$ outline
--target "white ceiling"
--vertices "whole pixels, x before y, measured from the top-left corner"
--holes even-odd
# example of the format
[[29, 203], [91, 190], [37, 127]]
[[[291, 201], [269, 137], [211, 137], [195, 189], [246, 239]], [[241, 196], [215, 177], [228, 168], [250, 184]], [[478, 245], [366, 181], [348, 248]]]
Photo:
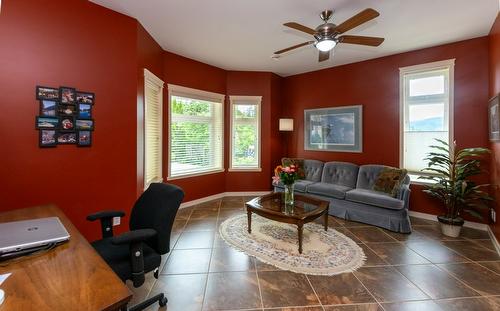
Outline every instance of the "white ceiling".
[[[499, 0], [313, 0], [124, 0], [89, 0], [95, 3], [138, 19], [141, 23], [165, 50], [228, 70], [269, 71], [286, 76], [423, 48], [487, 35], [498, 12]], [[318, 63], [318, 51], [312, 46], [301, 48], [287, 54], [278, 59], [271, 59], [274, 51], [312, 39], [309, 35], [282, 26], [284, 22], [294, 21], [313, 28], [322, 23], [318, 15], [324, 9], [336, 9], [331, 22], [338, 24], [369, 6], [380, 12], [379, 17], [344, 34], [375, 36], [385, 37], [385, 41], [380, 47], [372, 47], [344, 44], [337, 45], [333, 58], [322, 63]]]

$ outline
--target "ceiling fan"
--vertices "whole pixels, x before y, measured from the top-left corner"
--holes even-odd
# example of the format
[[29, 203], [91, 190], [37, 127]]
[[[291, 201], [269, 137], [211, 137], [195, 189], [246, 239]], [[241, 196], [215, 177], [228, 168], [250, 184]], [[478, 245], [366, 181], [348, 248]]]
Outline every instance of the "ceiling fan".
[[345, 43], [372, 46], [379, 46], [384, 40], [384, 38], [362, 36], [346, 35], [338, 36], [341, 34], [379, 16], [379, 13], [373, 9], [369, 8], [357, 14], [349, 19], [338, 25], [329, 22], [334, 10], [326, 10], [321, 13], [320, 16], [324, 23], [313, 29], [294, 22], [288, 22], [283, 25], [309, 34], [314, 36], [315, 41], [309, 41], [286, 48], [275, 52], [275, 57], [279, 57], [281, 54], [297, 48], [313, 44], [319, 51], [319, 62], [321, 62], [329, 59], [331, 50], [339, 43]]

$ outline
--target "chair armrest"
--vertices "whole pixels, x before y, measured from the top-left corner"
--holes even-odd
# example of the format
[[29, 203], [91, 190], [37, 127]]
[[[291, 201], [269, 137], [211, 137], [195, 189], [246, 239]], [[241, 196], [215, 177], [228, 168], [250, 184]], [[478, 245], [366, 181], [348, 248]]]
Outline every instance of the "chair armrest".
[[115, 245], [129, 244], [141, 242], [145, 241], [154, 236], [157, 234], [156, 230], [152, 229], [137, 229], [139, 230], [134, 230], [126, 232], [114, 237], [111, 239], [111, 243]]
[[88, 215], [86, 219], [90, 221], [100, 220], [101, 224], [101, 230], [103, 239], [104, 238], [108, 238], [113, 236], [113, 227], [112, 223], [113, 217], [122, 217], [126, 214], [122, 211], [101, 211]]
[[399, 195], [399, 199], [404, 201], [404, 206], [406, 210], [409, 210], [409, 200], [411, 192], [411, 190], [408, 184], [405, 184], [400, 187]]
[[107, 218], [120, 217], [124, 217], [125, 215], [126, 214], [122, 211], [115, 211], [109, 210], [111, 211], [101, 211], [88, 215], [86, 219], [90, 221], [93, 221]]
[[131, 279], [133, 283], [134, 287], [138, 287], [142, 285], [145, 280], [144, 261], [143, 246], [143, 242], [152, 237], [158, 233], [153, 229], [138, 229], [121, 234], [118, 236], [111, 238], [111, 243], [115, 245], [129, 244], [130, 263], [132, 271], [132, 275]]

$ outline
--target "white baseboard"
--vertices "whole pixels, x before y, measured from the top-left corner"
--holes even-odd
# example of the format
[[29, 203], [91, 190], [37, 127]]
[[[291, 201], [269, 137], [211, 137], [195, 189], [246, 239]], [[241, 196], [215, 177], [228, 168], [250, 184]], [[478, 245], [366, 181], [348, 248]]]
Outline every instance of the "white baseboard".
[[268, 194], [272, 192], [273, 191], [253, 191], [249, 192], [241, 191], [239, 192], [226, 192], [220, 193], [190, 201], [182, 203], [181, 202], [180, 209], [184, 208], [207, 202], [214, 200], [220, 199], [224, 197], [233, 196], [259, 196]]
[[498, 254], [500, 255], [500, 245], [493, 232], [489, 226], [488, 227], [488, 232], [490, 236], [492, 242]]
[[[438, 222], [437, 221], [437, 216], [432, 214], [424, 213], [413, 211], [409, 211], [409, 215], [414, 217], [429, 220]], [[489, 227], [487, 224], [477, 223], [478, 222], [465, 221], [464, 226], [465, 227], [473, 228], [476, 229], [484, 231], [488, 231]]]

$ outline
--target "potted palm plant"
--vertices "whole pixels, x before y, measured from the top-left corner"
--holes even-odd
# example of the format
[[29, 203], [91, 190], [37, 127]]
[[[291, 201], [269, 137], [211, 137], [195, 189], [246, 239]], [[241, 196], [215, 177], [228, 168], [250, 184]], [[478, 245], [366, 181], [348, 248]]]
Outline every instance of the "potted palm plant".
[[475, 217], [482, 219], [483, 217], [481, 211], [485, 209], [489, 210], [491, 207], [490, 203], [493, 199], [483, 189], [489, 186], [488, 184], [478, 184], [470, 179], [484, 172], [480, 167], [483, 156], [491, 152], [485, 148], [468, 148], [457, 150], [455, 141], [451, 147], [444, 141], [437, 139], [438, 145], [429, 146], [434, 150], [427, 154], [428, 167], [421, 171], [431, 174], [430, 175], [418, 177], [430, 181], [423, 191], [433, 197], [441, 200], [446, 214], [438, 216], [442, 232], [445, 235], [455, 237], [459, 236], [462, 227], [464, 223], [462, 216], [464, 211]]

